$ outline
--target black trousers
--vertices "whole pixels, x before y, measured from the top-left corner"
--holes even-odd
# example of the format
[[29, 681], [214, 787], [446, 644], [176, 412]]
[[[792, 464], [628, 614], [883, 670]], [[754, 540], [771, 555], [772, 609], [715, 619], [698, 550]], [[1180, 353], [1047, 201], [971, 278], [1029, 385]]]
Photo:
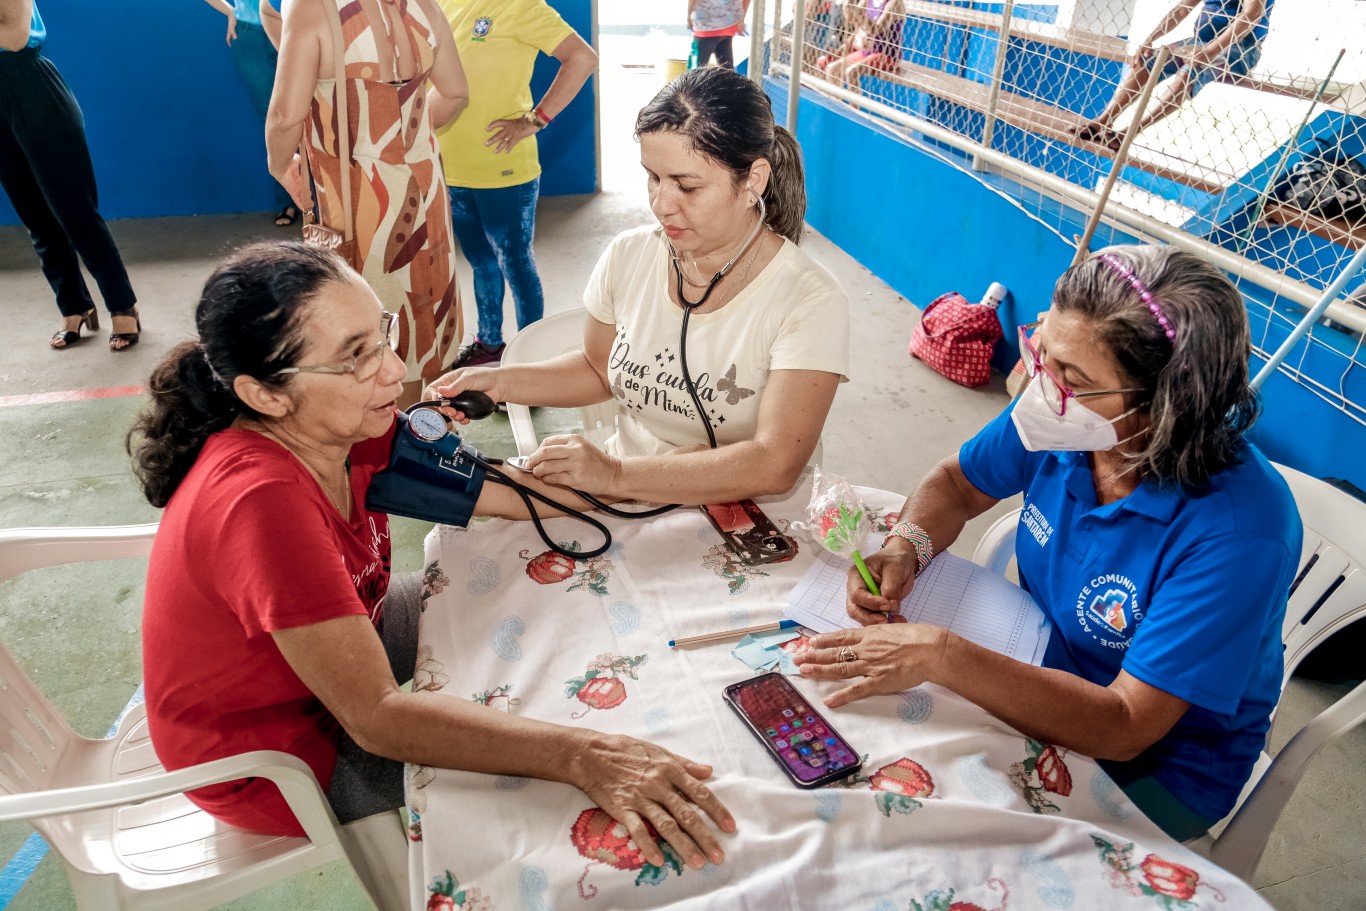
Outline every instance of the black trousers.
[[735, 68], [733, 55], [732, 36], [713, 36], [709, 37], [696, 37], [698, 52], [698, 66], [706, 65], [714, 54], [717, 64], [731, 69]]
[[97, 188], [80, 108], [55, 66], [42, 55], [37, 47], [15, 52], [0, 52], [0, 183], [31, 237], [44, 274], [55, 295], [59, 310], [65, 316], [80, 315], [94, 306], [79, 267], [78, 256], [95, 279], [108, 310], [114, 314], [132, 308], [137, 301], [120, 255], [98, 208]]

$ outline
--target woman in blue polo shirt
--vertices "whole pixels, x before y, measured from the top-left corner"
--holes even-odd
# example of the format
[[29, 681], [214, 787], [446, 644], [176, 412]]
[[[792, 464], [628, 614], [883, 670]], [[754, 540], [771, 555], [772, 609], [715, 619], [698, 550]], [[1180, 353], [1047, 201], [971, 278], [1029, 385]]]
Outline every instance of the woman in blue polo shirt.
[[[1275, 468], [1243, 437], [1259, 410], [1248, 380], [1249, 328], [1241, 296], [1223, 274], [1192, 254], [1166, 247], [1110, 247], [1068, 270], [1058, 281], [1045, 329], [1021, 332], [1022, 356], [1032, 379], [1017, 401], [918, 484], [883, 550], [867, 562], [885, 597], [872, 596], [855, 573], [849, 579], [849, 613], [866, 626], [815, 638], [815, 650], [798, 659], [803, 675], [819, 678], [864, 678], [827, 698], [832, 708], [874, 693], [892, 693], [930, 680], [957, 692], [1028, 735], [1094, 757], [1145, 813], [1177, 839], [1195, 837], [1230, 811], [1262, 748], [1282, 676], [1281, 626], [1288, 592], [1300, 555], [1302, 529], [1293, 499]], [[933, 626], [883, 622], [929, 560], [956, 540], [965, 522], [1018, 492], [1025, 496], [1016, 547], [1020, 579], [1051, 619], [1054, 628], [1041, 668], [1017, 662]]]

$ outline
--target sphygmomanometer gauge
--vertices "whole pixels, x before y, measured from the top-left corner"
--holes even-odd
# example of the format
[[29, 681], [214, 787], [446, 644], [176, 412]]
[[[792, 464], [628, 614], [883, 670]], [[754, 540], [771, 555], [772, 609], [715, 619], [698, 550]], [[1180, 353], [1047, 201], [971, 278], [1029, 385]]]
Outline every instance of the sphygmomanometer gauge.
[[430, 408], [418, 408], [410, 413], [408, 427], [410, 431], [416, 438], [425, 442], [438, 442], [447, 435], [448, 430], [445, 418], [437, 410]]

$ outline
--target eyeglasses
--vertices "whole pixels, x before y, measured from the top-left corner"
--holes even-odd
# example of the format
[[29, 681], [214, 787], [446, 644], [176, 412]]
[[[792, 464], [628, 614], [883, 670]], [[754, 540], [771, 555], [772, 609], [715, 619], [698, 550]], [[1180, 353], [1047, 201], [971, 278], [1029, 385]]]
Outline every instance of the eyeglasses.
[[392, 350], [392, 330], [397, 318], [395, 313], [383, 311], [380, 324], [382, 339], [378, 343], [365, 349], [348, 361], [327, 364], [299, 366], [287, 368], [277, 371], [276, 375], [303, 373], [316, 373], [340, 375], [352, 374], [359, 383], [367, 382], [377, 375], [382, 364], [386, 350]]
[[1041, 388], [1045, 401], [1057, 415], [1064, 416], [1069, 399], [1137, 392], [1144, 391], [1138, 388], [1128, 388], [1077, 393], [1066, 387], [1044, 364], [1041, 355], [1029, 337], [1029, 331], [1039, 328], [1043, 323], [1037, 322], [1019, 327], [1018, 333], [1023, 365], [1027, 376], [1032, 379], [1042, 373]]

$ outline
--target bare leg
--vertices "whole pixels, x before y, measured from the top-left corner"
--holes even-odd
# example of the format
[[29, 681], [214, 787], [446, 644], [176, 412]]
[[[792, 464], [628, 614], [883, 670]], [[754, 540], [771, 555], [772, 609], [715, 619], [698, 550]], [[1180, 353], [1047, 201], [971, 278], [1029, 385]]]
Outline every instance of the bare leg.
[[1127, 68], [1112, 98], [1100, 115], [1087, 123], [1083, 127], [1111, 128], [1114, 120], [1136, 100], [1152, 74], [1147, 65], [1140, 65]]
[[829, 62], [826, 69], [826, 74], [829, 80], [843, 88], [848, 88], [847, 84], [844, 80], [844, 74], [847, 67], [847, 58], [842, 58]]
[[872, 72], [871, 68], [860, 62], [848, 66], [845, 71], [844, 75], [845, 87], [855, 94], [861, 94], [861, 77], [867, 73]]
[[1135, 133], [1140, 133], [1159, 121], [1169, 116], [1179, 109], [1193, 97], [1191, 90], [1193, 76], [1192, 69], [1188, 66], [1182, 68], [1168, 84], [1161, 87], [1157, 96], [1145, 110], [1142, 120], [1137, 126]]

